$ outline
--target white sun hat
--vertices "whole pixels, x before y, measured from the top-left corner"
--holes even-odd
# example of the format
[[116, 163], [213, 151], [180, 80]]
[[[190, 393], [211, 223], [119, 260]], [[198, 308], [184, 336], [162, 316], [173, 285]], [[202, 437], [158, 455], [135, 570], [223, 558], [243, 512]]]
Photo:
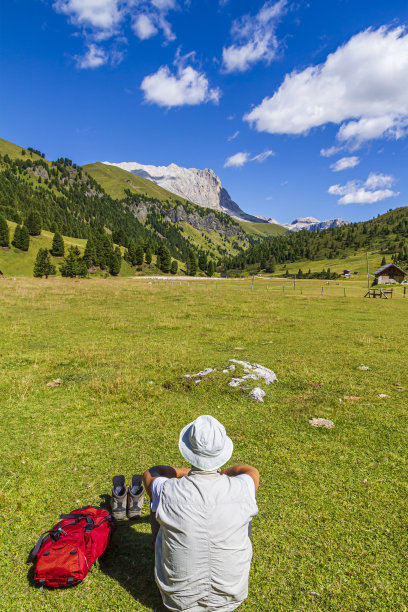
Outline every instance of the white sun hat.
[[183, 457], [194, 466], [202, 470], [207, 471], [216, 470], [226, 463], [231, 457], [233, 450], [233, 442], [226, 434], [224, 426], [216, 419], [209, 415], [201, 415], [196, 420], [184, 427], [180, 434], [179, 441], [179, 449]]

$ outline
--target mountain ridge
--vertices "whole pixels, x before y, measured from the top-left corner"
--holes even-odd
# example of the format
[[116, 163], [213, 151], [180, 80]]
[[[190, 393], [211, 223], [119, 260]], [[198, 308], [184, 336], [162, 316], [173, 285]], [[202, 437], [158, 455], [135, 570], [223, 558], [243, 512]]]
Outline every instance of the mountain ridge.
[[259, 215], [252, 215], [244, 212], [236, 202], [232, 200], [227, 190], [223, 187], [220, 179], [212, 169], [208, 168], [201, 169], [193, 168], [186, 168], [173, 163], [166, 166], [157, 166], [150, 164], [141, 164], [137, 162], [114, 162], [104, 161], [102, 165], [119, 168], [133, 175], [157, 184], [163, 189], [198, 205], [223, 212], [238, 220], [253, 223], [263, 224], [267, 223], [279, 226], [291, 231], [299, 231], [304, 228], [313, 231], [348, 224], [349, 222], [339, 218], [321, 221], [312, 217], [299, 218], [291, 223], [279, 223], [274, 219]]
[[200, 206], [217, 210], [240, 220], [258, 223], [266, 222], [257, 217], [244, 212], [237, 203], [232, 200], [227, 190], [222, 186], [221, 181], [212, 169], [185, 168], [172, 163], [167, 166], [144, 165], [137, 162], [121, 162], [117, 163], [106, 161], [102, 164], [115, 166], [149, 180], [159, 185], [163, 188]]

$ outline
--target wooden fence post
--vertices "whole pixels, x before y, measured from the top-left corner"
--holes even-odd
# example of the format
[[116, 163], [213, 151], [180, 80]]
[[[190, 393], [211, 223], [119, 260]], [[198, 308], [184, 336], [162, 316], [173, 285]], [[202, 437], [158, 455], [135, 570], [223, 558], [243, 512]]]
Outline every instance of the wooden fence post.
[[346, 297], [346, 289], [344, 286], [344, 297]]

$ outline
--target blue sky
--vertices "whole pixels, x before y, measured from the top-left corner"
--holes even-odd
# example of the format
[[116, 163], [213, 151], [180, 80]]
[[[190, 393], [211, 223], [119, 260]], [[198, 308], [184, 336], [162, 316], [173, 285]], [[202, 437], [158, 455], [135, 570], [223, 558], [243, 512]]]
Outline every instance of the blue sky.
[[248, 213], [264, 215], [285, 222], [306, 215], [324, 219], [340, 217], [353, 221], [370, 218], [397, 206], [408, 205], [407, 147], [408, 141], [408, 3], [404, 0], [308, 0], [249, 1], [233, 0], [11, 0], [1, 3], [1, 137], [23, 146], [32, 146], [45, 152], [48, 159], [66, 156], [81, 164], [97, 161], [136, 161], [143, 164], [166, 165], [173, 162], [186, 167], [213, 168], [234, 200]]

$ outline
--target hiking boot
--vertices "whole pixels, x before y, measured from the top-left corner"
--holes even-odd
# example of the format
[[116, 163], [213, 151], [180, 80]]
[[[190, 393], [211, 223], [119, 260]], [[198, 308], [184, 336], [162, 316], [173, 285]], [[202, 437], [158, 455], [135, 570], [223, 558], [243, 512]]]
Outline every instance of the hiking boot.
[[132, 480], [132, 487], [128, 486], [127, 509], [127, 515], [129, 519], [140, 518], [142, 510], [143, 505], [144, 493], [144, 488], [142, 484], [142, 475], [133, 475]]
[[125, 483], [125, 478], [123, 475], [113, 476], [112, 482], [113, 482], [111, 502], [112, 514], [113, 517], [118, 520], [126, 519], [127, 493]]

